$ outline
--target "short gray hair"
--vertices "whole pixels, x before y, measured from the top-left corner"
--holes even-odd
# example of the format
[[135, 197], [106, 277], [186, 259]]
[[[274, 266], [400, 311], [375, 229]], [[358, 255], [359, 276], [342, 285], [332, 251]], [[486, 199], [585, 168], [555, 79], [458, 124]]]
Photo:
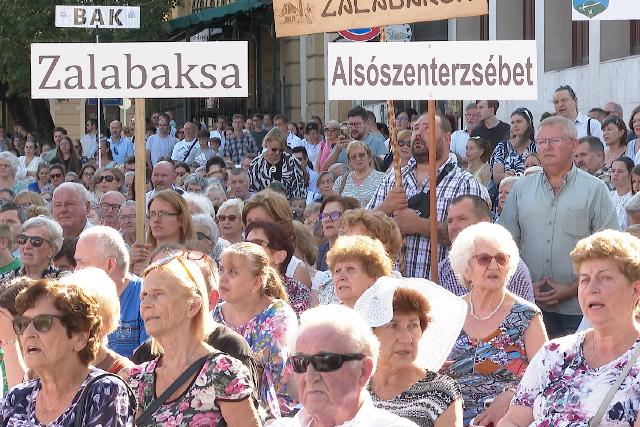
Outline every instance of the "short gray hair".
[[543, 127], [556, 125], [560, 126], [563, 130], [564, 136], [572, 141], [577, 139], [577, 130], [575, 125], [571, 121], [564, 117], [555, 115], [557, 116], [551, 116], [543, 120], [540, 124], [539, 129]]
[[361, 353], [373, 360], [373, 372], [375, 372], [379, 355], [380, 347], [380, 342], [362, 316], [353, 309], [337, 304], [323, 305], [305, 311], [300, 317], [300, 325], [296, 333], [293, 334], [290, 346], [292, 355], [296, 352], [296, 339], [303, 334], [305, 330], [321, 326], [330, 327], [337, 333], [349, 338], [353, 346], [349, 351], [355, 353]]
[[209, 182], [205, 178], [198, 174], [193, 173], [193, 174], [188, 175], [184, 182], [183, 187], [186, 191], [189, 185], [193, 184], [198, 185], [202, 188], [203, 192], [207, 187]]
[[502, 188], [503, 186], [504, 185], [513, 184], [520, 179], [520, 176], [506, 176], [500, 181], [499, 188]]
[[128, 271], [130, 260], [129, 254], [126, 245], [122, 236], [118, 231], [111, 227], [107, 226], [96, 225], [84, 231], [80, 234], [79, 238], [95, 238], [96, 246], [96, 254], [104, 259], [114, 258], [120, 271]]
[[43, 227], [46, 231], [48, 239], [56, 254], [62, 247], [64, 238], [63, 235], [63, 229], [59, 223], [43, 216], [38, 216], [27, 220], [21, 227], [21, 231], [24, 232], [32, 228], [39, 227]]
[[0, 152], [0, 160], [4, 159], [5, 160], [9, 162], [13, 170], [14, 175], [16, 175], [18, 170], [20, 166], [19, 158], [12, 153], [8, 151], [3, 151], [5, 152]]
[[215, 245], [220, 235], [219, 230], [213, 219], [210, 215], [204, 214], [196, 214], [191, 216], [195, 227], [196, 223], [197, 224], [205, 226], [209, 229], [209, 235], [211, 239], [211, 242]]
[[328, 168], [328, 172], [330, 172], [334, 177], [338, 177], [346, 174], [350, 172], [348, 166], [342, 163], [336, 163], [334, 164]]
[[192, 215], [197, 213], [208, 214], [213, 218], [215, 215], [215, 211], [214, 207], [212, 203], [208, 198], [200, 194], [184, 192], [182, 196], [187, 204]]
[[65, 189], [73, 190], [80, 200], [82, 204], [89, 202], [90, 198], [88, 190], [82, 185], [78, 183], [72, 182], [64, 182], [55, 189], [53, 193], [53, 199], [57, 193]]
[[461, 231], [452, 244], [449, 256], [452, 268], [458, 280], [465, 288], [470, 289], [471, 284], [464, 276], [468, 270], [471, 258], [475, 255], [474, 248], [477, 242], [482, 241], [493, 246], [502, 252], [509, 256], [507, 275], [505, 281], [505, 286], [515, 272], [520, 259], [518, 248], [509, 231], [500, 225], [487, 222], [481, 222], [470, 226]]
[[120, 192], [118, 191], [109, 191], [105, 193], [100, 197], [100, 201], [98, 202], [101, 202], [104, 197], [110, 195], [117, 195], [121, 197], [122, 202], [123, 204], [126, 200], [125, 196]]
[[235, 208], [237, 211], [239, 216], [241, 216], [243, 211], [244, 203], [241, 199], [237, 198], [233, 198], [227, 200], [221, 204], [217, 211], [217, 215], [221, 213], [224, 210], [230, 208]]
[[640, 193], [637, 193], [629, 199], [625, 206], [625, 211], [628, 213], [635, 213], [640, 212]]
[[211, 184], [205, 189], [204, 195], [208, 197], [208, 195], [214, 192], [224, 193], [226, 197], [226, 192], [222, 186], [218, 182]]

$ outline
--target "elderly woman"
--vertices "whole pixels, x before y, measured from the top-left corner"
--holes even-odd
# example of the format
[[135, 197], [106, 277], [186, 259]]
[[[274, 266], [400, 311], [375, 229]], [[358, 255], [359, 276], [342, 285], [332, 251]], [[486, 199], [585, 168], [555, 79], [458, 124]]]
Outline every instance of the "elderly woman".
[[27, 189], [27, 184], [16, 179], [17, 174], [19, 170], [20, 164], [18, 157], [7, 151], [3, 152], [0, 152], [0, 188], [4, 188], [11, 189], [16, 194]]
[[360, 208], [360, 206], [354, 198], [349, 198], [335, 195], [324, 198], [321, 206], [319, 218], [322, 224], [322, 229], [324, 236], [328, 241], [320, 245], [318, 249], [318, 254], [316, 262], [316, 268], [319, 272], [328, 270], [327, 259], [327, 254], [334, 244], [339, 234], [342, 216], [347, 210]]
[[220, 257], [213, 256], [214, 244], [218, 241], [219, 235], [218, 229], [214, 222], [212, 216], [207, 214], [199, 213], [192, 215], [192, 217], [195, 239], [188, 240], [185, 245], [188, 249], [192, 249], [211, 256], [215, 259]]
[[147, 331], [152, 338], [152, 348], [160, 348], [162, 355], [152, 361], [130, 369], [128, 373], [129, 383], [138, 397], [141, 408], [136, 425], [201, 425], [216, 426], [223, 422], [228, 425], [260, 426], [256, 410], [250, 398], [253, 390], [249, 370], [239, 361], [211, 347], [206, 341], [214, 327], [209, 311], [209, 298], [202, 272], [194, 262], [179, 256], [172, 256], [160, 260], [147, 268], [143, 274], [140, 311]]
[[211, 201], [213, 205], [216, 210], [227, 200], [226, 192], [220, 183], [218, 183], [216, 179], [212, 179], [212, 181], [216, 181], [208, 186], [204, 191], [204, 195]]
[[464, 323], [467, 307], [464, 301], [437, 285], [424, 279], [403, 279], [382, 277], [358, 299], [355, 308], [372, 328], [380, 343], [380, 354], [377, 368], [369, 384], [374, 405], [410, 420], [422, 427], [462, 427], [462, 400], [459, 387], [452, 378], [437, 373], [444, 362]]
[[214, 320], [231, 328], [244, 337], [252, 350], [261, 372], [259, 398], [262, 406], [274, 417], [287, 416], [296, 404], [289, 393], [287, 383], [282, 374], [289, 356], [288, 342], [289, 334], [294, 333], [297, 326], [297, 317], [287, 302], [287, 295], [279, 274], [270, 264], [270, 259], [262, 247], [248, 242], [241, 242], [233, 245], [223, 251], [220, 263], [220, 298], [224, 301], [217, 304], [213, 312]]
[[193, 193], [202, 194], [207, 187], [207, 179], [198, 174], [189, 174], [185, 179], [183, 188], [188, 192]]
[[270, 265], [279, 272], [288, 296], [288, 301], [290, 305], [299, 317], [301, 313], [309, 308], [311, 300], [311, 293], [309, 289], [301, 283], [291, 278], [286, 276], [286, 269], [294, 252], [294, 236], [286, 234], [284, 228], [275, 223], [261, 221], [257, 221], [249, 224], [246, 230], [246, 241], [257, 244], [262, 247], [270, 258]]
[[501, 226], [486, 222], [482, 222], [465, 228], [455, 239], [449, 254], [452, 268], [460, 283], [471, 291], [463, 297], [469, 307], [463, 328], [449, 356], [451, 363], [446, 373], [456, 379], [461, 388], [465, 406], [464, 422], [467, 426], [475, 416], [474, 424], [480, 426], [497, 423], [505, 414], [514, 393], [513, 388], [517, 385], [529, 362], [546, 341], [547, 337], [540, 311], [536, 306], [508, 291], [507, 284], [517, 267], [519, 260], [518, 249], [509, 232]]
[[19, 206], [24, 210], [34, 206], [41, 207], [45, 206], [44, 200], [40, 194], [29, 191], [22, 191], [15, 196], [15, 203]]
[[535, 355], [518, 387], [510, 409], [500, 423], [499, 427], [517, 427], [551, 425], [610, 426], [617, 425], [640, 426], [638, 411], [640, 407], [640, 396], [637, 392], [640, 348], [640, 330], [636, 318], [640, 289], [640, 240], [626, 233], [610, 230], [605, 230], [579, 241], [571, 255], [578, 278], [578, 299], [586, 319], [592, 324], [592, 329], [550, 341]]
[[121, 226], [119, 230], [123, 237], [129, 249], [136, 242], [136, 208], [134, 200], [127, 200], [120, 208], [118, 216], [120, 220]]
[[9, 276], [5, 277], [5, 281], [14, 277], [26, 276], [33, 279], [48, 278], [57, 278], [66, 273], [54, 267], [52, 263], [54, 257], [62, 247], [63, 241], [63, 229], [58, 223], [45, 217], [35, 217], [29, 219], [22, 225], [20, 234], [16, 238], [16, 242], [19, 246], [20, 256], [23, 266]]
[[33, 192], [40, 193], [41, 191], [49, 181], [50, 177], [49, 175], [50, 171], [48, 163], [40, 162], [37, 168], [35, 177], [35, 181], [28, 184], [27, 190]]
[[403, 242], [401, 233], [396, 222], [381, 211], [373, 211], [362, 209], [352, 209], [344, 213], [341, 223], [341, 234], [348, 235], [360, 235], [367, 236], [380, 241], [383, 245], [389, 257], [395, 262], [399, 259]]
[[284, 186], [286, 190], [288, 198], [306, 197], [306, 189], [303, 183], [303, 171], [302, 167], [296, 158], [292, 155], [285, 152], [287, 145], [286, 140], [287, 136], [277, 127], [270, 130], [265, 136], [263, 140], [263, 147], [265, 147], [265, 151], [254, 159], [251, 163], [249, 171], [251, 190], [257, 193], [268, 187], [271, 182], [276, 181], [281, 182]]
[[355, 140], [349, 143], [347, 147], [347, 155], [350, 169], [349, 173], [338, 178], [333, 185], [333, 191], [342, 196], [355, 198], [359, 202], [361, 206], [366, 206], [375, 192], [383, 178], [385, 177], [385, 173], [375, 170], [374, 165], [372, 152], [368, 145], [361, 141]]
[[[411, 149], [411, 138], [412, 132], [409, 130], [403, 130], [398, 132], [397, 137], [400, 158], [401, 168], [407, 165], [412, 156]], [[388, 168], [386, 172], [389, 173], [393, 171], [393, 163], [391, 163]]]
[[498, 200], [494, 207], [492, 211], [492, 215], [495, 223], [498, 220], [506, 203], [509, 194], [513, 186], [521, 177], [519, 176], [506, 176], [500, 181], [498, 193]]
[[[327, 256], [328, 265], [332, 274], [335, 295], [340, 302], [352, 309], [359, 297], [381, 277], [391, 275], [393, 263], [387, 254], [382, 243], [367, 236], [340, 236]], [[319, 304], [335, 303], [333, 296], [319, 295]]]
[[243, 240], [243, 229], [242, 214], [244, 203], [241, 199], [236, 198], [225, 201], [218, 209], [216, 215], [216, 220], [222, 238], [231, 243], [236, 243]]
[[99, 302], [81, 287], [64, 285], [55, 281], [38, 280], [20, 293], [16, 301], [17, 314], [13, 320], [14, 331], [19, 337], [26, 366], [34, 371], [37, 379], [20, 384], [10, 390], [3, 403], [2, 412], [3, 425], [30, 425], [71, 426], [77, 421], [84, 426], [132, 426], [134, 409], [129, 399], [127, 388], [123, 381], [113, 376], [101, 376], [104, 372], [89, 365], [94, 361], [100, 346], [99, 332], [101, 325]]

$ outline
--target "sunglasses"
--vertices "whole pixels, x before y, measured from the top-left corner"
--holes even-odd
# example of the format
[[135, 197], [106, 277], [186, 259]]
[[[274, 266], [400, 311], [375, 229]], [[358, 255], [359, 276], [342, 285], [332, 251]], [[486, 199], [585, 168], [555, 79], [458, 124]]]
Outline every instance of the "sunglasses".
[[331, 372], [340, 369], [345, 362], [359, 360], [363, 359], [366, 355], [354, 353], [339, 354], [341, 353], [322, 353], [312, 356], [306, 356], [294, 355], [289, 357], [292, 364], [293, 371], [300, 374], [305, 373], [310, 363], [317, 372]]
[[411, 141], [407, 140], [402, 140], [404, 141], [398, 141], [398, 146], [401, 147], [409, 146], [411, 145]]
[[349, 156], [350, 160], [363, 159], [364, 159], [367, 157], [367, 153], [359, 153]]
[[270, 151], [274, 153], [282, 153], [286, 150], [282, 149], [277, 149], [271, 148]]
[[64, 176], [61, 174], [50, 174], [50, 178], [52, 179], [61, 178]]
[[326, 221], [330, 220], [335, 221], [341, 218], [341, 217], [343, 213], [339, 211], [333, 211], [329, 213], [320, 213], [319, 218], [322, 221]]
[[270, 243], [262, 239], [256, 238], [254, 239], [247, 239], [244, 241], [249, 242], [255, 244], [264, 248], [270, 248]]
[[212, 239], [204, 233], [202, 232], [196, 232], [196, 236], [197, 240], [201, 240], [206, 239], [210, 241], [212, 241]]
[[476, 259], [476, 261], [480, 266], [484, 267], [488, 267], [491, 263], [494, 258], [497, 264], [503, 267], [506, 266], [509, 260], [509, 255], [501, 253], [496, 254], [498, 255], [493, 256], [486, 253], [482, 253], [473, 256], [472, 258]]
[[115, 178], [117, 177], [110, 175], [105, 175], [107, 176], [102, 176], [99, 178], [99, 182], [101, 182], [106, 181], [110, 183], [117, 179]]
[[222, 215], [218, 215], [217, 218], [218, 222], [224, 222], [228, 219], [231, 223], [232, 222], [236, 221], [237, 217], [237, 215], [227, 215], [229, 216]]
[[21, 234], [17, 236], [16, 241], [20, 246], [25, 245], [29, 240], [34, 248], [38, 248], [41, 247], [44, 242], [50, 243], [48, 240], [38, 236], [28, 236], [24, 234]]
[[32, 318], [27, 316], [17, 315], [14, 318], [12, 322], [14, 331], [18, 335], [22, 335], [29, 325], [29, 324], [33, 323], [34, 327], [37, 332], [44, 333], [48, 332], [51, 329], [54, 317], [63, 320], [62, 316], [47, 314], [42, 314], [36, 316]]

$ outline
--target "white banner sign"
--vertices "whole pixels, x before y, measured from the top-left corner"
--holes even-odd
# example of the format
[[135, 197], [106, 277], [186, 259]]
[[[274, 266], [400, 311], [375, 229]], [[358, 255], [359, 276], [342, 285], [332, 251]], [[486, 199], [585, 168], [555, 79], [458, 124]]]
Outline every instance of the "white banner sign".
[[200, 97], [248, 97], [248, 43], [244, 41], [211, 42], [204, 49], [203, 43], [174, 42], [156, 43], [126, 43], [84, 44], [78, 43], [56, 44], [31, 44], [31, 98], [167, 98]]
[[585, 20], [629, 20], [640, 19], [640, 1], [636, 0], [572, 0], [572, 20], [576, 21]]
[[70, 6], [56, 5], [55, 24], [56, 27], [98, 28], [140, 28], [140, 8], [131, 6]]
[[374, 100], [475, 99], [537, 100], [537, 62], [535, 41], [454, 41], [448, 42], [406, 42], [400, 50], [395, 43], [328, 43], [328, 94], [330, 100]]

